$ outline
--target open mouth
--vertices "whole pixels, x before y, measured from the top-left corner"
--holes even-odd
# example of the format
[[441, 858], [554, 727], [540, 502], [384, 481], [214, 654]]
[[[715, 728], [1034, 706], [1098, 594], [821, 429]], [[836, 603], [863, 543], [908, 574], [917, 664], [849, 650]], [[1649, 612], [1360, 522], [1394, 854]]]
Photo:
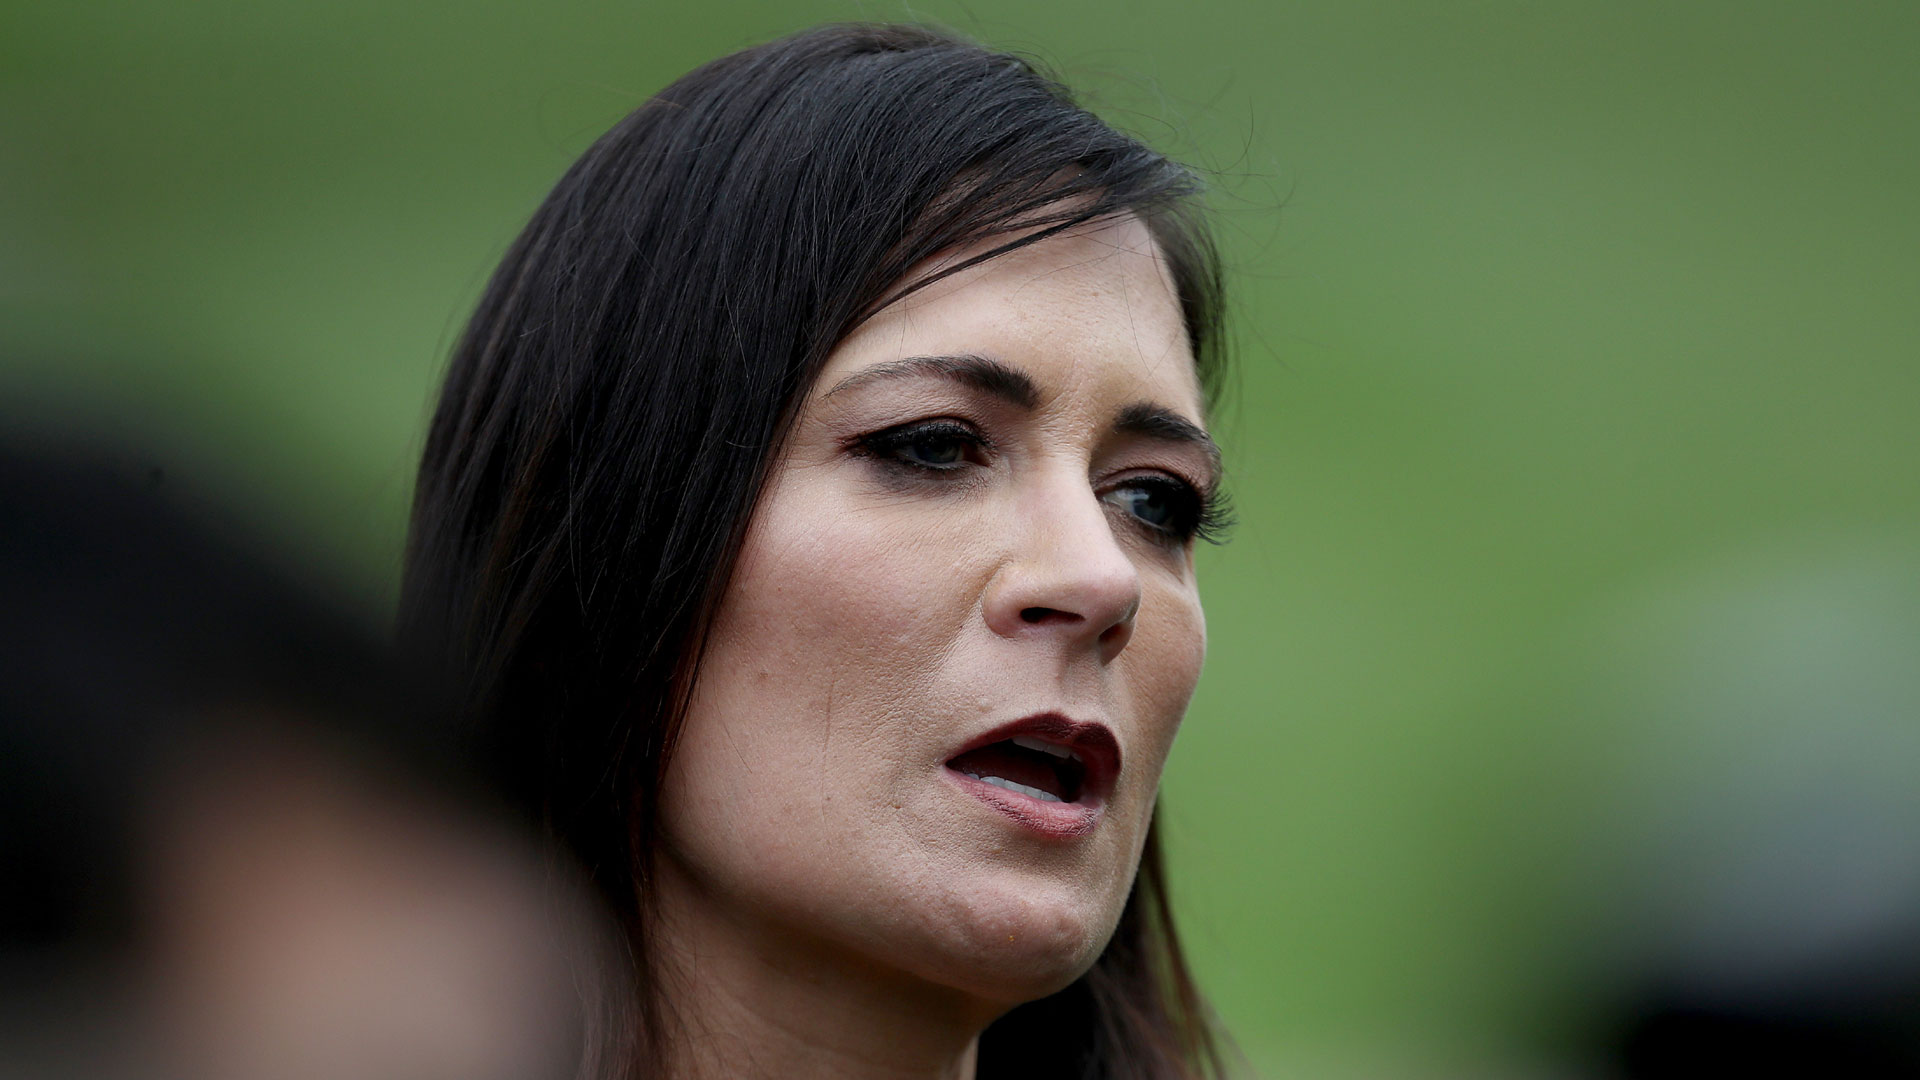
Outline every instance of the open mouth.
[[1073, 721], [1054, 713], [1013, 722], [983, 734], [945, 763], [948, 771], [967, 792], [1029, 829], [1060, 837], [1084, 835], [1096, 826], [1119, 771], [1120, 753], [1117, 741], [1105, 725]]
[[948, 762], [948, 767], [976, 780], [1046, 802], [1070, 803], [1079, 801], [1084, 789], [1087, 769], [1084, 760], [1069, 747], [1025, 735], [1018, 735], [963, 753]]

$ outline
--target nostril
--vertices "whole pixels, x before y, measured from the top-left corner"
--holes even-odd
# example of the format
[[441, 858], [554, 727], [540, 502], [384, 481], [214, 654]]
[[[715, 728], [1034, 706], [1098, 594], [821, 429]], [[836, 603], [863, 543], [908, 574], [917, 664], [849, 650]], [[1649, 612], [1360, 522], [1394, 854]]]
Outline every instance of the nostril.
[[1081, 617], [1068, 612], [1045, 607], [1029, 607], [1021, 610], [1020, 614], [1023, 621], [1029, 624], [1038, 624], [1068, 622], [1078, 621]]

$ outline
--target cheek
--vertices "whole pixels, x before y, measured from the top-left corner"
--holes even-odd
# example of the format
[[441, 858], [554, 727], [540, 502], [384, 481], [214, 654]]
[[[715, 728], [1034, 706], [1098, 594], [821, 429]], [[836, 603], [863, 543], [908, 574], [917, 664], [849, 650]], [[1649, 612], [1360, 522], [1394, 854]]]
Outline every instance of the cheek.
[[[750, 535], [714, 630], [715, 646], [734, 655], [755, 658], [759, 668], [781, 671], [792, 682], [789, 691], [859, 691], [907, 683], [936, 666], [975, 602], [956, 570], [960, 556], [943, 531], [897, 514], [878, 513], [796, 483], [786, 485], [767, 501]], [[732, 673], [723, 669], [710, 672], [716, 680], [731, 680]]]
[[[1142, 785], [1139, 801], [1150, 808], [1163, 768], [1201, 674], [1206, 646], [1205, 619], [1197, 596], [1189, 586], [1169, 584], [1145, 598], [1133, 638], [1117, 661], [1138, 721], [1135, 737], [1137, 752], [1131, 754], [1122, 784]], [[1135, 761], [1143, 768], [1130, 767]]]
[[[925, 765], [926, 694], [975, 606], [975, 594], [954, 565], [962, 556], [933, 515], [888, 514], [861, 507], [830, 476], [790, 469], [762, 502], [716, 622], [662, 798], [668, 842], [691, 854], [702, 850], [711, 869], [749, 848], [815, 862], [824, 870], [847, 863], [850, 835], [880, 824], [897, 795]], [[794, 821], [833, 822], [833, 828], [793, 829]], [[715, 838], [733, 838], [724, 851]]]

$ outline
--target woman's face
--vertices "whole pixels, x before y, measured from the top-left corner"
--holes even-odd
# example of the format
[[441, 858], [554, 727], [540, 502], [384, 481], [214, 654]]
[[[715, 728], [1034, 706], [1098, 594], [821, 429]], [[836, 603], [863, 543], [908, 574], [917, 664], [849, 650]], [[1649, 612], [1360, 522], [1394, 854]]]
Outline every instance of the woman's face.
[[1201, 429], [1202, 400], [1174, 289], [1145, 225], [1130, 216], [1046, 239], [938, 282], [881, 312], [838, 347], [808, 397], [755, 516], [716, 626], [662, 798], [664, 870], [731, 925], [855, 956], [1003, 1005], [1047, 995], [1083, 973], [1103, 949], [1125, 904], [1149, 824], [1164, 762], [1201, 669], [1205, 634], [1191, 551], [1218, 473], [1217, 453]]

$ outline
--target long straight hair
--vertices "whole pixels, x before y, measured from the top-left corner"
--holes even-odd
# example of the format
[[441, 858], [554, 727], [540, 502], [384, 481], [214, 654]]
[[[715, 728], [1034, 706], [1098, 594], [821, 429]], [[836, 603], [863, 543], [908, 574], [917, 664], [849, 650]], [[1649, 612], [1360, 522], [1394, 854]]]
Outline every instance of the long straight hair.
[[[704, 641], [776, 452], [831, 349], [868, 315], [931, 279], [907, 280], [926, 259], [984, 241], [1000, 241], [972, 263], [1090, 221], [1131, 213], [1147, 222], [1168, 262], [1204, 388], [1217, 390], [1220, 306], [1219, 261], [1194, 207], [1199, 185], [1188, 170], [1102, 123], [1030, 63], [922, 27], [846, 25], [813, 30], [709, 62], [654, 96], [593, 145], [561, 179], [498, 267], [453, 355], [418, 475], [403, 591], [403, 631], [439, 650], [460, 680], [512, 798], [570, 855], [626, 931], [626, 954], [582, 1067], [597, 1077], [654, 1074], [661, 1007], [649, 978], [649, 916], [657, 795], [700, 662]], [[1012, 1010], [981, 1040], [979, 1075], [1175, 1079], [1220, 1071], [1213, 1034], [1176, 939], [1157, 842], [1151, 830], [1138, 877], [1113, 940], [1087, 975], [1058, 995]]]

